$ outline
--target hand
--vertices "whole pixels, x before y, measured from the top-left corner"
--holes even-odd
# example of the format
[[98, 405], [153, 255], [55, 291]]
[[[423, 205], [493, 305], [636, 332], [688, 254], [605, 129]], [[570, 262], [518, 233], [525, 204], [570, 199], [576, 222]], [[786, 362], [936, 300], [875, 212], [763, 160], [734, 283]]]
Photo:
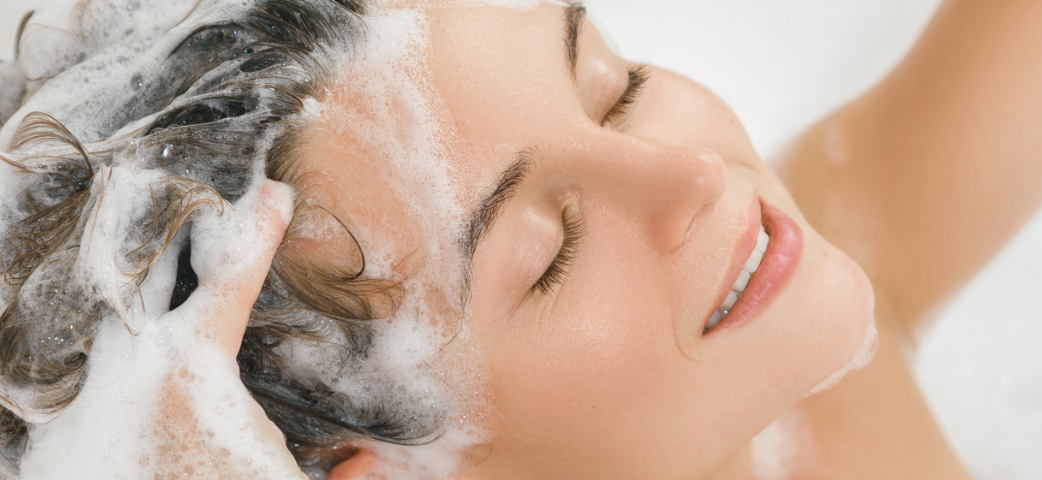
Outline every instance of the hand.
[[[191, 230], [192, 264], [200, 284], [183, 305], [156, 318], [138, 309], [125, 313], [123, 319], [110, 314], [99, 328], [89, 362], [90, 374], [77, 399], [51, 422], [35, 426], [31, 437], [33, 444], [22, 461], [21, 478], [46, 479], [58, 478], [139, 479], [144, 478], [305, 479], [288, 450], [283, 435], [267, 418], [240, 381], [235, 358], [252, 308], [292, 214], [292, 193], [288, 186], [267, 180], [220, 214], [215, 210], [194, 215]], [[174, 281], [169, 262], [176, 252], [169, 252], [165, 265], [156, 265], [149, 276]]]
[[[272, 181], [266, 181], [222, 215], [194, 219], [191, 235], [193, 268], [199, 279], [199, 285], [184, 304], [159, 318], [174, 333], [172, 343], [180, 358], [168, 373], [160, 403], [160, 427], [154, 430], [161, 451], [181, 452], [176, 458], [161, 457], [166, 471], [190, 473], [193, 478], [203, 473], [222, 479], [255, 478], [283, 479], [304, 477], [286, 448], [284, 436], [268, 419], [240, 382], [235, 361], [252, 309], [292, 215], [293, 197], [289, 186]], [[194, 465], [204, 465], [204, 472], [200, 472]]]

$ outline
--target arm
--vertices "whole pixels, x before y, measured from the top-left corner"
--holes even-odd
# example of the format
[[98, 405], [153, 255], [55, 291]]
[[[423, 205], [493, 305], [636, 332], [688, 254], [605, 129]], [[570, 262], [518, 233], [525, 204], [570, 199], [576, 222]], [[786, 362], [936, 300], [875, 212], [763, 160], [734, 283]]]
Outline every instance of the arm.
[[936, 304], [971, 278], [1013, 235], [1042, 203], [1042, 3], [1034, 0], [948, 0], [907, 58], [880, 85], [810, 129], [799, 141], [780, 172], [812, 224], [831, 241], [851, 254], [862, 264], [902, 329], [910, 333]]

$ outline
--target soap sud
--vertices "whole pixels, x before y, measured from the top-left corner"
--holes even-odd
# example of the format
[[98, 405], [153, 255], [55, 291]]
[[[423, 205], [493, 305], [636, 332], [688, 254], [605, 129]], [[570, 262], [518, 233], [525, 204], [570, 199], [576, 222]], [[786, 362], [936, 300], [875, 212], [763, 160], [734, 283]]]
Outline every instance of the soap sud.
[[[450, 360], [441, 352], [450, 341], [463, 357], [472, 353], [465, 350], [469, 341], [461, 323], [464, 293], [464, 259], [459, 246], [468, 220], [448, 162], [451, 134], [436, 113], [429, 76], [422, 62], [430, 49], [427, 19], [414, 10], [375, 11], [368, 17], [366, 41], [358, 47], [356, 60], [345, 64], [331, 89], [351, 92], [354, 99], [363, 103], [365, 122], [356, 121], [354, 112], [339, 111], [326, 103], [315, 107], [341, 134], [356, 140], [385, 163], [387, 181], [419, 236], [423, 266], [419, 272], [396, 272], [393, 248], [396, 239], [386, 238], [366, 225], [358, 225], [354, 232], [367, 258], [366, 269], [372, 277], [400, 278], [407, 294], [395, 314], [377, 328], [368, 360], [379, 372], [391, 372], [392, 377], [409, 381], [397, 382], [401, 398], [423, 398], [426, 405], [397, 405], [389, 406], [422, 415], [447, 416], [437, 440], [426, 445], [407, 447], [369, 442], [364, 445], [374, 449], [384, 460], [378, 472], [390, 478], [424, 479], [445, 477], [459, 467], [459, 451], [484, 440], [486, 433], [465, 418], [478, 399], [460, 393], [480, 390], [480, 381], [462, 357]], [[352, 393], [354, 398], [366, 398], [361, 390], [377, 383], [346, 374], [333, 382], [334, 390]], [[329, 234], [328, 225], [305, 226], [316, 234]], [[395, 136], [403, 119], [413, 129]], [[441, 371], [466, 372], [447, 379]], [[428, 304], [433, 297], [445, 305]]]
[[[157, 317], [147, 311], [163, 310], [163, 295], [143, 295], [122, 312], [107, 314], [98, 330], [89, 361], [90, 375], [80, 394], [69, 407], [46, 422], [35, 421], [30, 434], [30, 445], [22, 460], [20, 478], [30, 479], [83, 478], [135, 479], [187, 474], [193, 478], [227, 478], [232, 474], [256, 478], [303, 478], [291, 455], [282, 447], [273, 425], [263, 420], [263, 413], [238, 378], [237, 364], [207, 341], [213, 300], [186, 305]], [[199, 215], [193, 226], [194, 255], [215, 268], [199, 275], [218, 284], [237, 278], [245, 263], [242, 258], [255, 255], [268, 232], [257, 231], [250, 207], [256, 202], [256, 187], [234, 207], [214, 209]], [[109, 266], [122, 256], [112, 250], [82, 250], [84, 272], [88, 277], [111, 280], [120, 276]], [[147, 285], [172, 285], [176, 270], [176, 255], [169, 248], [151, 270], [141, 293], [152, 293]], [[121, 222], [104, 217], [120, 211], [99, 203], [101, 222], [112, 228], [97, 228], [93, 247], [120, 228]], [[121, 181], [132, 182], [150, 172], [136, 172], [122, 177], [113, 171], [110, 192], [135, 192], [130, 188], [117, 189]], [[197, 292], [203, 295], [218, 295], [202, 284]], [[167, 418], [181, 408], [191, 414]], [[289, 216], [289, 205], [284, 205], [283, 216]]]
[[752, 455], [751, 464], [753, 477], [757, 480], [787, 480], [796, 470], [800, 465], [800, 461], [805, 459], [808, 455], [808, 448], [814, 443], [809, 440], [809, 431], [796, 410], [789, 410], [770, 424], [751, 441], [751, 451]]
[[[52, 422], [33, 426], [30, 446], [21, 463], [21, 479], [89, 478], [123, 479], [160, 478], [191, 472], [190, 478], [303, 478], [291, 456], [262, 432], [247, 427], [264, 415], [238, 380], [238, 370], [232, 360], [215, 356], [212, 351], [171, 339], [184, 329], [167, 326], [153, 318], [138, 318], [136, 337], [131, 335], [118, 317], [110, 316], [98, 333], [91, 357], [91, 375], [76, 401]], [[177, 375], [180, 368], [194, 373], [181, 392], [187, 394], [186, 407], [195, 415], [194, 419], [178, 419], [186, 423], [181, 431], [157, 422], [169, 408], [162, 395], [163, 379]], [[162, 442], [163, 436], [186, 436], [192, 441]]]
[[423, 8], [430, 7], [438, 8], [453, 7], [479, 7], [484, 6], [502, 8], [523, 11], [529, 11], [534, 9], [542, 3], [552, 3], [566, 6], [567, 2], [560, 0], [390, 0], [386, 2], [388, 6], [417, 7]]
[[[488, 6], [512, 9], [526, 11], [536, 8], [539, 4], [543, 3], [543, 0], [462, 0], [467, 3], [482, 6]], [[551, 1], [551, 3], [558, 3], [560, 2], [555, 2]]]
[[[396, 197], [406, 203], [410, 220], [420, 222], [418, 230], [424, 234], [421, 244], [434, 250], [425, 253], [432, 258], [444, 259], [456, 268], [437, 273], [455, 275], [449, 278], [439, 277], [437, 284], [445, 286], [462, 286], [462, 262], [457, 242], [463, 232], [465, 216], [456, 188], [451, 179], [452, 172], [443, 160], [450, 155], [445, 146], [448, 136], [435, 114], [431, 100], [433, 93], [421, 60], [429, 50], [429, 33], [425, 17], [415, 11], [399, 10], [373, 13], [368, 20], [367, 38], [356, 60], [345, 65], [332, 89], [349, 91], [359, 96], [368, 115], [364, 122], [354, 121], [349, 111], [339, 118], [337, 112], [327, 111], [327, 117], [340, 121], [343, 132], [378, 154], [393, 167], [393, 179], [388, 182], [395, 191]], [[365, 251], [380, 252], [370, 256], [375, 259], [384, 258], [391, 253], [383, 247], [389, 239], [381, 239], [373, 244], [363, 246]], [[393, 275], [389, 265], [377, 263], [370, 266], [377, 275]], [[414, 126], [409, 132], [398, 132], [404, 115], [406, 124]]]
[[15, 62], [0, 55], [0, 125], [18, 108], [25, 86], [25, 82]]
[[[37, 111], [55, 115], [82, 142], [95, 142], [107, 137], [103, 131], [109, 126], [98, 119], [116, 118], [130, 93], [127, 85], [136, 72], [153, 69], [155, 60], [168, 51], [198, 23], [194, 21], [178, 24], [197, 4], [196, 0], [109, 0], [105, 2], [82, 2], [78, 0], [52, 0], [35, 11], [22, 36], [18, 67], [28, 80], [27, 87], [30, 93], [17, 113], [11, 117], [0, 132], [0, 145], [6, 145], [20, 122], [28, 113]], [[73, 23], [71, 12], [79, 8], [85, 9], [80, 22]], [[205, 21], [197, 15], [204, 10], [195, 10], [195, 20]]]
[[[785, 480], [791, 477], [798, 468], [817, 464], [815, 444], [808, 426], [798, 408], [791, 408], [761, 431], [751, 442], [752, 452], [751, 464], [753, 476], [756, 480]], [[813, 387], [802, 399], [832, 388], [847, 375], [868, 365], [874, 357], [878, 346], [879, 338], [875, 323], [871, 322], [866, 331], [861, 344], [852, 359], [844, 366]]]
[[[195, 471], [192, 478], [216, 478], [222, 471], [258, 478], [302, 477], [288, 452], [264, 430], [271, 426], [254, 420], [263, 413], [239, 380], [236, 365], [194, 341], [193, 334], [206, 313], [186, 303], [175, 312], [166, 312], [176, 273], [176, 255], [189, 237], [185, 228], [151, 268], [143, 285], [136, 287], [125, 260], [126, 240], [149, 203], [149, 185], [160, 184], [167, 171], [137, 167], [120, 152], [111, 164], [98, 164], [94, 186], [105, 195], [95, 196], [84, 214], [91, 218], [72, 276], [95, 290], [114, 309], [101, 320], [89, 358], [87, 382], [70, 406], [58, 414], [21, 410], [19, 392], [2, 392], [9, 406], [32, 424], [19, 478], [42, 480], [61, 478], [146, 478]], [[467, 218], [447, 163], [449, 134], [439, 122], [422, 60], [430, 47], [426, 19], [415, 11], [386, 11], [377, 7], [367, 19], [367, 39], [342, 59], [340, 78], [365, 75], [365, 88], [358, 92], [371, 99], [396, 99], [405, 109], [410, 130], [400, 139], [379, 128], [387, 122], [402, 125], [401, 111], [376, 108], [380, 120], [369, 125], [346, 125], [393, 160], [395, 193], [408, 207], [408, 215], [418, 226], [426, 262], [422, 271], [402, 280], [407, 294], [394, 317], [378, 322], [367, 363], [371, 376], [338, 376], [331, 385], [361, 401], [375, 401], [366, 387], [391, 388], [403, 402], [383, 407], [437, 418], [442, 426], [435, 441], [421, 446], [400, 446], [374, 442], [363, 443], [385, 459], [378, 472], [390, 478], [431, 479], [446, 477], [460, 466], [460, 452], [487, 438], [472, 416], [482, 411], [480, 369], [471, 361], [470, 340], [461, 319], [465, 281], [460, 239], [465, 232]], [[31, 79], [25, 84], [31, 94], [0, 130], [0, 147], [8, 145], [18, 124], [32, 111], [52, 114], [82, 142], [100, 147], [151, 122], [151, 116], [121, 126], [106, 123], [156, 68], [156, 62], [198, 26], [237, 17], [252, 3], [245, 0], [110, 0], [106, 1], [52, 0], [34, 14], [23, 38], [18, 70]], [[256, 163], [249, 193], [219, 218], [217, 208], [206, 209], [191, 223], [193, 256], [227, 262], [252, 250], [242, 235], [229, 232], [247, 223], [237, 212], [249, 205], [261, 176]], [[168, 405], [163, 382], [172, 376], [185, 384], [183, 401], [195, 431], [166, 430], [157, 420]], [[367, 274], [388, 279], [397, 275], [384, 239], [366, 236], [362, 225], [358, 239], [368, 257]], [[286, 342], [298, 368], [315, 372], [344, 373], [305, 342]], [[0, 204], [7, 213], [17, 211], [12, 201], [27, 183], [0, 163]], [[161, 464], [170, 445], [161, 442], [161, 435], [181, 435], [197, 444], [179, 453], [182, 464]], [[475, 0], [468, 3], [530, 9], [539, 2], [524, 0]], [[304, 105], [305, 118], [329, 113], [326, 105], [311, 98]], [[208, 272], [204, 262], [199, 275], [230, 276], [234, 270]], [[73, 24], [70, 12], [81, 8], [88, 12]], [[430, 298], [442, 299], [445, 305], [429, 305]], [[238, 253], [226, 251], [232, 238]], [[11, 219], [0, 219], [3, 231]], [[4, 63], [5, 78], [13, 71]]]
[[878, 347], [879, 339], [878, 332], [873, 321], [869, 326], [865, 334], [863, 342], [850, 362], [840, 369], [830, 375], [823, 381], [811, 389], [804, 397], [805, 398], [820, 392], [830, 389], [839, 383], [841, 379], [850, 373], [865, 367], [870, 363], [874, 356]]

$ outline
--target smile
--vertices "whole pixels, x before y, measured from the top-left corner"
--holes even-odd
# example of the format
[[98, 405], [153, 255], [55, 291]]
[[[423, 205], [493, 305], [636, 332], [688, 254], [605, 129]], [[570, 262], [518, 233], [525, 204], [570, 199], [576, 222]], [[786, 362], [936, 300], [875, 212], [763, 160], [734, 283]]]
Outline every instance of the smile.
[[718, 308], [709, 316], [702, 330], [703, 335], [737, 327], [745, 323], [766, 307], [787, 282], [798, 264], [803, 248], [803, 235], [799, 225], [784, 212], [760, 201], [761, 219], [758, 225], [750, 226], [749, 235], [757, 229], [754, 245], [751, 240], [743, 241], [749, 252], [729, 288]]
[[770, 239], [762, 224], [760, 224], [756, 243], [753, 250], [745, 262], [739, 275], [732, 286], [730, 291], [724, 301], [710, 317], [704, 329], [704, 332], [711, 328], [715, 327], [720, 321], [727, 317], [730, 312], [747, 287], [753, 274], [755, 274], [761, 263], [765, 252], [769, 243]]

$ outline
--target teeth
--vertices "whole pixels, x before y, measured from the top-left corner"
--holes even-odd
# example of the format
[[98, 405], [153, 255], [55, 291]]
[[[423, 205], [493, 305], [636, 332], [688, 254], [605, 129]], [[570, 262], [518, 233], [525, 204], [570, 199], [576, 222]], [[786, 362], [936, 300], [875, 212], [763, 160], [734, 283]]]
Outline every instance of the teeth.
[[755, 272], [759, 265], [761, 261], [763, 256], [763, 252], [758, 251], [754, 249], [750, 256], [744, 265], [743, 270], [751, 273]]
[[737, 300], [738, 293], [732, 289], [728, 294], [726, 298], [719, 308], [721, 310], [729, 310], [733, 307]]
[[749, 272], [742, 270], [740, 274], [734, 285], [732, 286], [732, 290], [739, 292], [744, 291], [748, 284], [749, 279], [751, 274]]
[[726, 317], [748, 285], [751, 275], [756, 272], [761, 262], [769, 242], [769, 237], [761, 224], [759, 231], [756, 244], [753, 251], [744, 265], [742, 270], [739, 275], [724, 301], [710, 317], [703, 332], [704, 333], [716, 325]]
[[718, 324], [722, 317], [721, 312], [718, 310], [713, 313], [710, 318], [706, 325], [706, 329], [711, 328]]

